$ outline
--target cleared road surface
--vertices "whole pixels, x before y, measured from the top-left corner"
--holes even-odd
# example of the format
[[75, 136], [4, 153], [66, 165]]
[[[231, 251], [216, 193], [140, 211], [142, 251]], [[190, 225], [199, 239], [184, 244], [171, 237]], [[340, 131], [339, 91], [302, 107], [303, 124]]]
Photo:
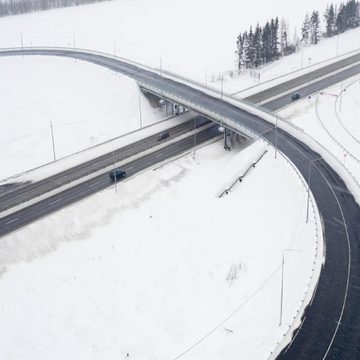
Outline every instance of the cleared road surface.
[[[317, 160], [321, 156], [285, 131], [279, 130], [277, 143], [278, 147], [294, 164], [307, 180], [309, 166], [313, 166], [310, 187], [316, 201], [323, 220], [326, 251], [326, 259], [312, 303], [306, 309], [302, 324], [290, 346], [281, 353], [279, 359], [360, 359], [360, 353], [360, 215], [359, 207], [341, 179], [336, 173], [323, 159]], [[230, 119], [264, 137], [271, 143], [275, 144], [275, 127], [259, 117], [248, 113], [226, 102], [174, 80], [170, 80], [133, 64], [127, 64], [99, 54], [82, 53], [70, 50], [42, 49], [29, 50], [25, 49], [22, 54], [50, 55], [72, 57], [95, 63], [123, 73], [135, 79], [151, 85]], [[352, 70], [339, 72], [332, 80], [324, 79], [318, 82], [316, 86], [309, 84], [308, 91], [316, 91], [358, 72], [355, 58]], [[51, 204], [47, 203], [42, 210], [35, 207], [21, 216], [30, 217], [32, 212], [45, 211]], [[71, 190], [76, 194], [82, 190], [80, 198], [87, 195], [82, 186]], [[303, 81], [294, 82], [292, 88], [297, 86], [306, 88]], [[19, 55], [21, 51], [2, 52], [6, 55]], [[9, 225], [23, 220], [19, 219], [8, 219]], [[287, 89], [280, 87], [277, 92], [279, 94]], [[287, 94], [283, 101], [291, 101]], [[282, 106], [280, 101], [275, 107]], [[337, 66], [343, 66], [340, 61]]]

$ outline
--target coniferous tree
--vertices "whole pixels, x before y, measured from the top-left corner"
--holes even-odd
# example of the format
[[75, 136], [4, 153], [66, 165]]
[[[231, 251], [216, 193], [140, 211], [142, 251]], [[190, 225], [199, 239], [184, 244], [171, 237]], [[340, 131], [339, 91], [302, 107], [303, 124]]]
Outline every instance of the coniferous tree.
[[313, 11], [313, 12], [310, 19], [310, 28], [311, 40], [311, 44], [315, 44], [315, 46], [318, 42], [320, 37], [320, 23], [319, 12], [317, 11]]
[[238, 70], [242, 69], [241, 68], [244, 64], [244, 38], [242, 34], [240, 33], [237, 39], [237, 50], [236, 52], [238, 56]]
[[334, 35], [335, 34], [335, 30], [336, 16], [334, 7], [332, 3], [331, 4], [331, 5], [327, 7], [326, 11], [324, 15], [326, 26], [326, 31], [325, 35], [328, 37], [330, 37]]
[[302, 40], [305, 44], [308, 44], [310, 40], [310, 21], [308, 13], [307, 12], [301, 29]]
[[262, 31], [261, 27], [257, 24], [254, 35], [254, 44], [255, 50], [254, 63], [255, 67], [257, 67], [261, 65], [263, 61], [263, 56], [262, 37]]
[[271, 34], [270, 25], [268, 21], [264, 27], [262, 35], [263, 55], [264, 63], [271, 61]]
[[335, 21], [336, 27], [336, 31], [337, 33], [341, 33], [345, 31], [346, 29], [346, 9], [344, 5], [345, 4], [340, 4], [340, 5], [336, 19], [336, 23]]
[[247, 52], [248, 62], [247, 66], [248, 68], [252, 68], [254, 67], [255, 53], [256, 51], [255, 46], [254, 35], [253, 30], [251, 25], [250, 27], [248, 37], [248, 48]]
[[279, 26], [279, 21], [277, 16], [276, 19], [271, 19], [270, 27], [271, 33], [271, 60], [275, 60], [279, 59], [279, 42], [278, 38]]

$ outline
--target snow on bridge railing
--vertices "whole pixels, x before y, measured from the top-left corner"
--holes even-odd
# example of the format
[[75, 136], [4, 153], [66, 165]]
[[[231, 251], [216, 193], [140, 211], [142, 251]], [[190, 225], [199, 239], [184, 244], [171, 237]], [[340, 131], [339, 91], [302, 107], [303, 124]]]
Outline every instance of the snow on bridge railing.
[[[301, 129], [278, 115], [266, 109], [238, 98], [222, 91], [215, 89], [204, 84], [187, 78], [168, 71], [153, 68], [128, 59], [94, 50], [85, 49], [57, 47], [17, 47], [15, 48], [0, 49], [0, 52], [30, 52], [43, 51], [64, 52], [75, 55], [80, 53], [99, 56], [114, 61], [118, 61], [150, 72], [157, 75], [162, 78], [170, 79], [203, 92], [215, 98], [221, 99], [235, 106], [244, 111], [259, 117], [274, 125], [278, 126], [292, 135], [305, 143], [315, 151], [319, 152], [324, 158], [328, 162], [339, 172], [348, 187], [353, 193], [358, 203], [360, 204], [360, 185], [351, 173], [341, 163], [337, 158], [312, 137]], [[179, 97], [174, 94], [167, 93], [168, 97], [184, 105], [212, 118], [220, 124], [224, 124], [232, 130], [239, 131], [253, 138], [259, 138], [268, 143], [270, 143], [260, 134], [256, 133], [250, 129], [243, 126], [231, 119], [228, 119], [199, 105]], [[144, 87], [152, 88], [157, 90], [159, 94], [167, 95], [164, 91], [149, 84], [142, 83]]]

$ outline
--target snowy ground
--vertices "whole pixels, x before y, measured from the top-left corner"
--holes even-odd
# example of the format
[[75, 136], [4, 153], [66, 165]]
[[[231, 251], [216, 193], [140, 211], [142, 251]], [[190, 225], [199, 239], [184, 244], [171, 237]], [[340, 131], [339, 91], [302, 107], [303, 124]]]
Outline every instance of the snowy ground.
[[316, 140], [329, 152], [336, 163], [337, 170], [341, 175], [341, 168], [345, 169], [350, 176], [354, 179], [357, 184], [357, 196], [360, 196], [360, 129], [357, 115], [360, 110], [359, 93], [360, 95], [360, 77], [356, 76], [347, 80], [342, 83], [327, 89], [320, 94], [318, 94], [310, 99], [306, 99], [289, 108], [282, 111], [281, 114], [293, 123], [297, 125]]
[[[235, 69], [235, 61], [236, 39], [239, 33], [249, 29], [249, 25], [263, 24], [272, 17], [284, 17], [288, 19], [291, 34], [296, 26], [299, 34], [305, 13], [317, 9], [322, 15], [329, 0], [307, 0], [295, 2], [279, 0], [268, 1], [256, 0], [245, 6], [241, 1], [235, 0], [214, 1], [200, 0], [195, 1], [189, 0], [154, 0], [150, 2], [146, 0], [117, 0], [83, 7], [61, 9], [1, 19], [1, 28], [0, 47], [21, 46], [21, 35], [25, 46], [59, 46], [85, 48], [104, 51], [144, 63], [150, 66], [160, 67], [160, 58], [163, 68], [185, 74], [203, 81], [207, 78], [209, 82], [220, 73]], [[336, 54], [336, 39], [331, 39], [332, 46], [324, 53], [322, 44], [316, 49], [304, 51], [304, 65], [316, 62]], [[351, 42], [345, 42], [342, 35], [339, 42], [339, 54], [360, 47], [359, 36]], [[270, 72], [276, 74], [300, 67], [300, 57], [297, 61], [291, 61], [285, 70], [277, 65]], [[335, 0], [333, 4], [340, 4], [342, 0]], [[264, 72], [261, 77], [268, 77]], [[241, 82], [248, 81], [242, 78]]]
[[[158, 121], [164, 117], [160, 110], [152, 107], [133, 80], [100, 67], [87, 63], [73, 60], [51, 57], [13, 57], [9, 58], [0, 58], [0, 97], [2, 105], [0, 109], [0, 152], [7, 155], [1, 157], [0, 180], [53, 161], [53, 155], [50, 122], [53, 126], [55, 149], [57, 159], [98, 144], [105, 141]], [[140, 125], [140, 105], [141, 101], [142, 123]]]
[[[151, 169], [122, 183], [116, 196], [111, 188], [0, 240], [0, 357], [6, 359], [53, 359], [69, 357], [100, 359], [122, 359], [129, 353], [131, 359], [174, 359], [200, 340], [205, 339], [181, 357], [185, 359], [266, 359], [283, 338], [295, 316], [300, 314], [301, 299], [312, 294], [308, 287], [315, 257], [322, 261], [321, 239], [317, 240], [314, 219], [305, 225], [306, 191], [295, 171], [280, 157], [275, 161], [270, 151], [242, 184], [221, 200], [217, 196], [262, 152], [262, 145], [257, 143], [243, 151], [224, 152], [220, 143], [196, 151], [196, 158], [188, 156], [155, 170]], [[243, 5], [234, 0], [219, 3], [204, 1], [172, 1], [170, 9], [166, 0], [119, 1], [1, 19], [0, 47], [19, 46], [21, 32], [25, 46], [51, 45], [71, 46], [89, 48], [117, 54], [158, 68], [161, 59], [163, 67], [208, 83], [234, 68], [235, 37], [250, 25], [276, 15], [289, 17], [292, 24], [301, 22], [305, 11], [325, 7], [326, 1], [285, 2], [281, 0], [253, 3], [254, 7], [243, 12]], [[24, 170], [52, 160], [49, 122], [53, 121], [59, 157], [139, 127], [138, 89], [132, 81], [90, 64], [60, 59], [21, 58], [1, 59], [0, 72], [1, 125], [1, 178]], [[305, 66], [325, 59], [360, 47], [358, 29], [329, 40], [261, 69], [261, 82], [294, 70]], [[358, 177], [354, 163], [323, 129], [314, 116], [315, 100], [304, 100], [283, 112], [286, 116], [321, 141]], [[358, 127], [351, 114], [359, 108], [350, 104], [351, 94], [356, 98], [359, 91], [355, 83], [343, 96], [340, 115], [345, 126], [356, 138]], [[235, 92], [257, 83], [257, 73], [233, 79], [226, 73], [224, 91]], [[318, 113], [326, 120], [334, 108], [335, 96], [321, 95], [318, 104]], [[281, 257], [285, 253], [285, 282], [283, 322], [279, 327]], [[325, 125], [344, 142], [354, 157], [360, 156], [354, 141], [337, 132], [332, 117]], [[160, 117], [149, 107], [143, 110], [149, 124]], [[330, 91], [338, 94], [339, 88]]]
[[[187, 359], [236, 358], [266, 359], [281, 340], [297, 312], [308, 288], [317, 247], [314, 218], [306, 225], [306, 190], [295, 171], [280, 156], [275, 161], [272, 149], [241, 184], [236, 185], [230, 194], [219, 199], [218, 195], [236, 179], [264, 150], [262, 143], [256, 143], [242, 151], [224, 152], [220, 142], [196, 151], [195, 161], [191, 155], [153, 170], [149, 170], [120, 184], [118, 195], [109, 189], [33, 224], [1, 240], [0, 263], [3, 272], [0, 283], [0, 355], [7, 359], [62, 359], [76, 354], [78, 358], [119, 359], [130, 353], [130, 359], [174, 359], [215, 328], [217, 329], [182, 358]], [[279, 326], [281, 270], [281, 257], [285, 249], [296, 249], [300, 252], [285, 252], [285, 287], [282, 327]]]

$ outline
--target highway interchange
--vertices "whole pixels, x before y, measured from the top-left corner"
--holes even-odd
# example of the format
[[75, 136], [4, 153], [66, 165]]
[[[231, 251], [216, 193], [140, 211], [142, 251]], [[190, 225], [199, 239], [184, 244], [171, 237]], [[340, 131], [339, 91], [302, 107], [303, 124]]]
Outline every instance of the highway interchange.
[[[178, 99], [183, 99], [186, 104], [190, 102], [238, 123], [264, 138], [272, 144], [276, 141], [278, 148], [293, 162], [306, 180], [310, 165], [312, 173], [310, 187], [318, 206], [323, 222], [323, 227], [326, 250], [326, 259], [312, 303], [306, 309], [301, 327], [296, 331], [292, 344], [279, 355], [278, 359], [355, 359], [360, 357], [360, 245], [360, 216], [359, 207], [341, 179], [331, 167], [316, 153], [300, 141], [281, 129], [277, 129], [277, 139], [275, 140], [275, 127], [258, 116], [253, 115], [223, 100], [187, 85], [167, 78], [148, 70], [101, 55], [62, 49], [19, 49], [0, 52], [4, 56], [24, 54], [29, 55], [49, 55], [73, 57], [98, 64], [123, 73], [139, 81], [161, 89], [168, 94], [172, 94]], [[302, 96], [312, 94], [359, 72], [360, 54], [352, 55], [351, 60], [347, 59], [328, 66], [325, 70], [317, 70], [303, 77], [296, 78], [284, 86], [280, 85], [247, 99], [249, 101], [260, 100], [264, 106], [271, 110], [282, 108], [291, 101], [289, 96], [295, 87]], [[0, 230], [8, 233], [44, 215], [105, 188], [110, 185], [107, 173], [76, 186], [8, 216], [0, 218]], [[129, 175], [165, 159], [190, 149], [195, 144], [191, 136], [178, 142], [173, 143], [159, 153], [150, 154], [126, 165]], [[211, 127], [197, 134], [197, 142], [205, 141], [218, 135], [217, 127]], [[335, 74], [316, 80], [335, 69]], [[110, 153], [106, 161], [111, 164], [112, 160]], [[343, 65], [349, 67], [341, 71]]]

